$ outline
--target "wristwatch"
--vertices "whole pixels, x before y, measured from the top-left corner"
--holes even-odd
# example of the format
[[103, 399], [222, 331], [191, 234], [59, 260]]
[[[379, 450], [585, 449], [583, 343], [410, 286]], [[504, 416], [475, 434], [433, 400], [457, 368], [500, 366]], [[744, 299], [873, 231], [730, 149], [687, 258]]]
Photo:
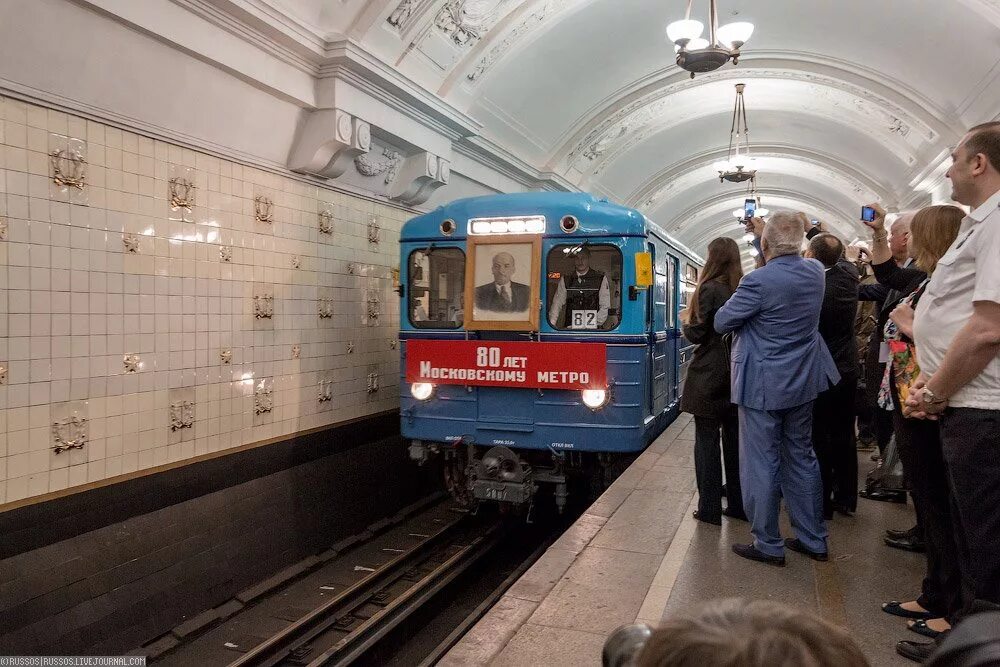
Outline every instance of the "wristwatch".
[[923, 389], [923, 402], [930, 404], [939, 404], [943, 403], [948, 400], [944, 398], [938, 398], [931, 389], [927, 385]]

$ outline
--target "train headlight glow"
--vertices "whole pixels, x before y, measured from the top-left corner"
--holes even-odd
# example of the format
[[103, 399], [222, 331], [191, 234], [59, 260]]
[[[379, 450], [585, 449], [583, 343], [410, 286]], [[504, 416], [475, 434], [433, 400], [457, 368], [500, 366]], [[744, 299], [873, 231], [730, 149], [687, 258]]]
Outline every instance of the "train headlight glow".
[[469, 233], [473, 235], [490, 235], [536, 233], [543, 233], [545, 229], [545, 217], [541, 215], [527, 216], [484, 218], [473, 218], [469, 220]]
[[609, 391], [602, 389], [588, 389], [582, 391], [582, 402], [589, 408], [595, 410], [602, 408], [607, 404], [609, 396]]
[[433, 395], [434, 389], [434, 385], [430, 383], [424, 383], [415, 383], [411, 384], [411, 395], [416, 399], [422, 401], [428, 400]]

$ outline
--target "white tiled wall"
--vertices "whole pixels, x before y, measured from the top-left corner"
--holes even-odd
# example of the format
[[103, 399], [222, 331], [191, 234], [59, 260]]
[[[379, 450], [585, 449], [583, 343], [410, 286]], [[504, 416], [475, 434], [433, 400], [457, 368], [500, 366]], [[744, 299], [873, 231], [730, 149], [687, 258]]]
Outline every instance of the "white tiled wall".
[[[6, 384], [0, 385], [0, 502], [9, 502], [389, 409], [398, 405], [398, 300], [393, 290], [392, 269], [398, 265], [398, 232], [407, 212], [316, 187], [62, 113], [0, 97], [0, 231], [6, 221], [6, 240], [0, 241], [0, 366], [7, 369]], [[85, 140], [86, 184], [82, 191], [53, 184], [49, 152], [63, 140], [53, 134]], [[168, 179], [187, 172], [197, 185], [191, 213], [170, 210]], [[55, 453], [54, 424], [75, 420], [87, 433], [85, 447]], [[273, 199], [273, 224], [255, 220], [255, 196]], [[273, 318], [254, 318], [254, 297], [272, 296]], [[320, 233], [320, 210], [333, 213], [333, 234]], [[319, 317], [323, 299], [332, 299], [332, 317]], [[70, 442], [82, 430], [69, 425], [59, 431]], [[138, 253], [128, 252], [124, 236], [138, 237]], [[369, 242], [369, 224], [380, 227], [380, 242]], [[378, 373], [378, 392], [367, 391], [371, 373]], [[223, 363], [222, 350], [231, 350], [231, 363]]]

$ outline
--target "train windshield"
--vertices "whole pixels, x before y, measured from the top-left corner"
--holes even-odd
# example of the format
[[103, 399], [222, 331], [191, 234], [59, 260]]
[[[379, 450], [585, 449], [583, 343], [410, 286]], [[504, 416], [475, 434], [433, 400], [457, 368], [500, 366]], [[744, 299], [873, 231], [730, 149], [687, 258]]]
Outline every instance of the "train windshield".
[[547, 308], [549, 323], [554, 329], [569, 330], [613, 330], [620, 324], [621, 296], [622, 254], [616, 246], [604, 244], [563, 244], [553, 247], [547, 258]]
[[465, 254], [459, 247], [417, 249], [411, 253], [408, 262], [408, 311], [410, 322], [416, 328], [456, 329], [462, 326], [464, 314], [463, 296], [465, 269]]

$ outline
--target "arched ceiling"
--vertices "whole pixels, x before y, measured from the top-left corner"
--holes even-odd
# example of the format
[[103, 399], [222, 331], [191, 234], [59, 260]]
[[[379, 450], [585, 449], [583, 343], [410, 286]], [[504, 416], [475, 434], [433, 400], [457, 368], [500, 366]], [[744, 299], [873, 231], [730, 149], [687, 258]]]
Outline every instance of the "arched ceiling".
[[[727, 154], [735, 83], [745, 83], [752, 150], [760, 159], [759, 191], [767, 208], [799, 208], [848, 238], [859, 234], [858, 207], [872, 198], [900, 208], [927, 201], [940, 183], [948, 151], [969, 125], [1000, 116], [1000, 0], [802, 2], [798, 0], [719, 0], [720, 22], [751, 20], [757, 28], [738, 63], [692, 79], [675, 65], [673, 47], [665, 39], [665, 25], [683, 17], [686, 0], [204, 0], [270, 22], [301, 53], [328, 57], [337, 43], [352, 42], [448, 106], [483, 125], [474, 141], [569, 186], [592, 191], [639, 208], [698, 251], [717, 233], [738, 234], [730, 213], [744, 198], [743, 186], [720, 183], [710, 165]], [[709, 0], [694, 0], [694, 17], [706, 21]]]

